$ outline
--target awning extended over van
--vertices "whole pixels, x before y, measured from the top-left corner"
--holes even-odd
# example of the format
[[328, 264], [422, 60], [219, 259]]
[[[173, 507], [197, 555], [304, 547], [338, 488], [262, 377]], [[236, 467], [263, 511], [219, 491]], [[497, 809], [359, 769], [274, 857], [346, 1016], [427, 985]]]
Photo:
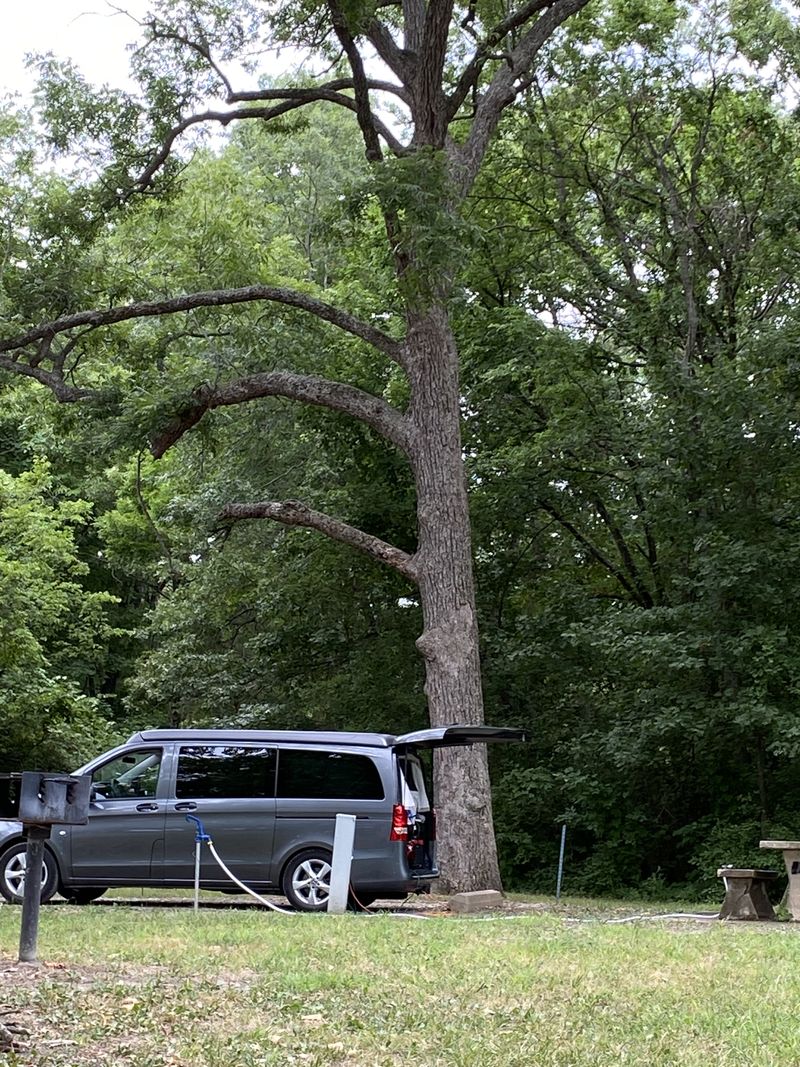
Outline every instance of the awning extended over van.
[[424, 729], [396, 737], [392, 747], [396, 748], [435, 748], [453, 746], [467, 746], [478, 743], [515, 742], [523, 742], [527, 739], [524, 731], [520, 729], [490, 726], [462, 725], [455, 724], [447, 726]]

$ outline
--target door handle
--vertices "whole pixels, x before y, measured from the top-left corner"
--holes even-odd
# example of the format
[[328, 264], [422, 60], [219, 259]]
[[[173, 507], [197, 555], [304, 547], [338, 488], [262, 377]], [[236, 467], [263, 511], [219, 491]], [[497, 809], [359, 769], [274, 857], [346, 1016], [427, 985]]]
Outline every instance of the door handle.
[[136, 805], [136, 810], [140, 812], [158, 811], [158, 805], [155, 803], [141, 803]]
[[181, 802], [175, 804], [175, 811], [193, 811], [197, 809], [197, 804], [193, 802]]

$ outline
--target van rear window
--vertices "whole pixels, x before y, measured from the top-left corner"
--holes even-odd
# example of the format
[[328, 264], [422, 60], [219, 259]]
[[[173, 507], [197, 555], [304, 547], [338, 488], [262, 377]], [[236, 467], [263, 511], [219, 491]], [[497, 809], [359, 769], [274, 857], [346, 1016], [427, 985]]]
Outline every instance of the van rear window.
[[369, 757], [350, 753], [321, 750], [298, 750], [282, 748], [279, 753], [278, 770], [278, 797], [287, 798], [374, 800], [384, 799], [384, 791], [378, 769]]
[[179, 754], [176, 787], [176, 798], [270, 798], [274, 796], [275, 767], [275, 749], [258, 747], [214, 746], [205, 745], [180, 748]]

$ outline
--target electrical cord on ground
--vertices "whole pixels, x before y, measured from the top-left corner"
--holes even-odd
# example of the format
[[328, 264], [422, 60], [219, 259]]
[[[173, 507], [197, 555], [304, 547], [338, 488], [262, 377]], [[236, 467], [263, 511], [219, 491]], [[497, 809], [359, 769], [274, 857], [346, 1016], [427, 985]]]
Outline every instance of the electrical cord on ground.
[[349, 883], [348, 890], [350, 900], [355, 904], [357, 910], [370, 914], [375, 914], [368, 911], [368, 906], [363, 904], [357, 895], [351, 882]]
[[607, 925], [613, 925], [647, 921], [682, 919], [696, 921], [714, 921], [719, 920], [719, 913], [676, 913], [649, 913], [608, 919], [600, 918], [592, 918], [566, 917], [565, 922], [576, 924], [587, 924], [591, 923]]

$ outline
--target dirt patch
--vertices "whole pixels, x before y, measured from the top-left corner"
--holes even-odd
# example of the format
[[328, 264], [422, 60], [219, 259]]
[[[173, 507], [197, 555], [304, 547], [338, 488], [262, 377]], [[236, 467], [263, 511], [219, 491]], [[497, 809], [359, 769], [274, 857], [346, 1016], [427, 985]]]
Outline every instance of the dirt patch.
[[[505, 896], [498, 905], [488, 910], [471, 914], [457, 914], [451, 910], [448, 896], [422, 895], [409, 898], [400, 904], [393, 901], [378, 901], [368, 910], [372, 913], [417, 914], [432, 917], [447, 917], [483, 919], [489, 916], [504, 917], [542, 915], [546, 914], [560, 917], [567, 921], [629, 922], [655, 920], [679, 924], [689, 922], [709, 922], [717, 918], [717, 912], [700, 908], [696, 913], [679, 914], [666, 908], [660, 911], [655, 907], [643, 912], [641, 903], [633, 902], [629, 905], [599, 901], [574, 902], [534, 901]], [[768, 923], [758, 925], [775, 926]]]

